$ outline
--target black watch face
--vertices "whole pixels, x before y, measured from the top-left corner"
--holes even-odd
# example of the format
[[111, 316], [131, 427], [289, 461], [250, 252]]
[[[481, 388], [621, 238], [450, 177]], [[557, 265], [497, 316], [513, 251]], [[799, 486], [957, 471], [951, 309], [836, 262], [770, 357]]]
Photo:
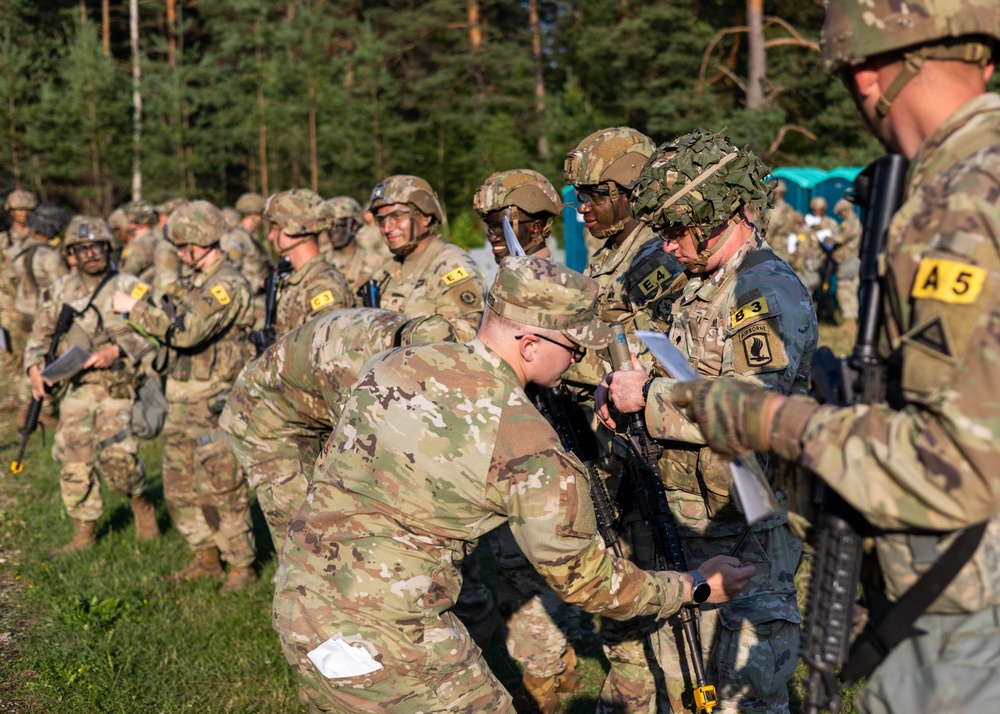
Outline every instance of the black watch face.
[[702, 604], [708, 599], [711, 593], [711, 586], [706, 582], [702, 582], [695, 585], [692, 594], [693, 603]]

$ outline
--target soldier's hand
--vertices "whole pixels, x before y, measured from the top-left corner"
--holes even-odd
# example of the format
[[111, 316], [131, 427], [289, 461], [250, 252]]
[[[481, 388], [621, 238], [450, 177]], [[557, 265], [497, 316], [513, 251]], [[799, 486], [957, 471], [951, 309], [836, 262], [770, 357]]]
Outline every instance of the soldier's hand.
[[738, 559], [724, 555], [718, 555], [704, 562], [698, 569], [711, 588], [711, 592], [706, 602], [713, 604], [726, 602], [740, 593], [750, 582], [756, 571], [755, 566], [748, 563], [744, 565]]
[[41, 370], [36, 366], [32, 366], [28, 371], [29, 378], [31, 385], [32, 394], [34, 399], [43, 399], [47, 396], [46, 385], [51, 386], [51, 382], [41, 376]]
[[770, 450], [771, 425], [778, 408], [785, 400], [784, 396], [758, 386], [726, 377], [716, 379], [677, 383], [670, 394], [674, 404], [698, 425], [707, 444], [715, 451], [722, 454], [736, 455], [752, 451], [766, 452]]
[[117, 313], [130, 313], [132, 310], [139, 301], [125, 293], [119, 290], [113, 294], [111, 306], [113, 311]]
[[607, 427], [613, 430], [615, 426], [615, 422], [610, 413], [610, 404], [621, 413], [633, 413], [641, 411], [645, 406], [646, 402], [642, 394], [642, 388], [648, 378], [636, 357], [632, 355], [634, 370], [613, 372], [606, 376], [595, 392], [595, 410], [599, 418]]
[[84, 364], [83, 369], [93, 368], [100, 369], [104, 369], [109, 368], [112, 364], [121, 354], [120, 348], [116, 345], [109, 345], [92, 354]]

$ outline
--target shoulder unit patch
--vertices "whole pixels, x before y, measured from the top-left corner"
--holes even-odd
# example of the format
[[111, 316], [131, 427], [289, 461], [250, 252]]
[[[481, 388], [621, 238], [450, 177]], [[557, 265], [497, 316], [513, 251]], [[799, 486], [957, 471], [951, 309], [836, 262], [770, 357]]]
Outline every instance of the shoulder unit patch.
[[310, 305], [313, 311], [317, 311], [323, 307], [334, 302], [334, 297], [331, 290], [324, 290], [310, 299]]
[[450, 287], [470, 277], [469, 272], [463, 267], [459, 266], [442, 276], [441, 280], [443, 284]]
[[230, 303], [231, 299], [223, 285], [217, 284], [210, 289], [211, 293], [221, 305], [227, 305]]

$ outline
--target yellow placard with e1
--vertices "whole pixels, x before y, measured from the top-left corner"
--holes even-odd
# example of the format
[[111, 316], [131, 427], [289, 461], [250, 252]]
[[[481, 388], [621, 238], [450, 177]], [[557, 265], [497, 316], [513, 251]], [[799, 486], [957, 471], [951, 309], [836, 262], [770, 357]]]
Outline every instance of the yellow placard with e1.
[[924, 258], [920, 263], [911, 292], [911, 298], [929, 299], [954, 304], [972, 304], [980, 294], [985, 284], [986, 272], [984, 268], [949, 260], [930, 258]]
[[150, 287], [144, 283], [140, 282], [135, 285], [130, 293], [131, 297], [136, 300], [141, 300], [147, 293]]
[[769, 310], [766, 298], [762, 296], [739, 307], [731, 316], [731, 328], [735, 329], [745, 322], [749, 320], [760, 316], [769, 314]]
[[310, 301], [310, 304], [313, 311], [317, 311], [323, 307], [334, 302], [334, 297], [331, 290], [326, 290], [314, 296]]
[[457, 267], [443, 276], [441, 281], [447, 286], [451, 286], [469, 277], [468, 271], [462, 267]]
[[222, 305], [226, 305], [230, 303], [231, 299], [224, 287], [220, 284], [211, 288], [210, 291], [212, 294], [218, 301]]

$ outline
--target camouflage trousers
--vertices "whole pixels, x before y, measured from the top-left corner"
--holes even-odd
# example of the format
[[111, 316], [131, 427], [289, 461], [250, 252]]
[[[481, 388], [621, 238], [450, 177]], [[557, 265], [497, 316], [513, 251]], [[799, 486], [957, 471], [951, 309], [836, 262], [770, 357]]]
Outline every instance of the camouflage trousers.
[[305, 474], [294, 470], [289, 476], [282, 474], [260, 484], [256, 489], [259, 505], [265, 518], [272, 540], [275, 552], [279, 557], [290, 525], [299, 509], [306, 500], [309, 484], [309, 480]]
[[525, 557], [513, 537], [509, 525], [505, 524], [489, 533], [488, 538], [496, 569], [496, 593], [498, 606], [507, 626], [506, 646], [509, 656], [520, 664], [528, 674], [541, 678], [546, 678], [560, 674], [566, 669], [565, 655], [568, 641], [578, 636], [579, 610], [562, 602]]
[[901, 642], [875, 670], [854, 703], [858, 710], [870, 714], [918, 714], [944, 712], [994, 712], [1000, 697], [1000, 606], [992, 606], [978, 612], [969, 614], [923, 614], [914, 623], [917, 634]]
[[844, 319], [857, 319], [859, 311], [859, 298], [858, 294], [860, 282], [859, 277], [856, 270], [853, 271], [853, 277], [842, 277], [838, 267], [837, 286], [837, 290], [836, 295], [841, 314]]
[[162, 465], [165, 500], [173, 522], [192, 548], [197, 549], [217, 545], [225, 560], [232, 566], [245, 567], [251, 565], [255, 556], [249, 509], [249, 490], [223, 433], [218, 428], [218, 416], [211, 413], [206, 402], [190, 403], [170, 402], [163, 432], [163, 461]]
[[[737, 555], [743, 563], [754, 563], [757, 573], [742, 594], [726, 604], [700, 607], [700, 638], [707, 680], [716, 686], [720, 702], [714, 713], [789, 714], [787, 684], [797, 665], [800, 632], [794, 578], [801, 553], [801, 543], [784, 524], [774, 528], [751, 532]], [[695, 712], [692, 693], [694, 685], [690, 660], [691, 648], [684, 638], [678, 615], [661, 622], [653, 637], [657, 658], [666, 680], [672, 712]], [[683, 538], [688, 567], [694, 568], [717, 554], [730, 554], [737, 537]]]
[[56, 429], [52, 454], [54, 459], [62, 463], [60, 489], [63, 503], [69, 516], [77, 521], [95, 521], [103, 514], [103, 508], [99, 478], [115, 491], [130, 496], [144, 493], [146, 485], [142, 464], [137, 455], [138, 443], [131, 431], [131, 399], [112, 399], [101, 384], [84, 384], [70, 390], [61, 400], [61, 416]]
[[509, 694], [489, 668], [481, 654], [461, 669], [443, 672], [434, 670], [406, 670], [385, 666], [375, 672], [355, 677], [328, 679], [318, 672], [302, 646], [293, 647], [282, 637], [282, 647], [302, 692], [308, 696], [310, 714], [334, 712], [341, 714], [426, 714], [433, 712], [466, 712], [480, 714], [516, 714]]

